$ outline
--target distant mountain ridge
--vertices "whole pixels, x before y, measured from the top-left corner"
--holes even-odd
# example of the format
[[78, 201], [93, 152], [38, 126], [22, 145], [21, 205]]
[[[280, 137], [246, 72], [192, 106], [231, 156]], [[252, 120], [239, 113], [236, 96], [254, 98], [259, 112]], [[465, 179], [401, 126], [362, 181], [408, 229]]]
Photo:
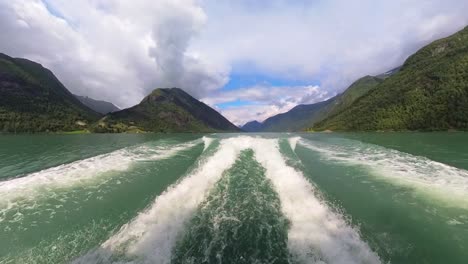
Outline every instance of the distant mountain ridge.
[[281, 132], [285, 131], [289, 132], [300, 131], [321, 117], [323, 109], [330, 105], [333, 101], [331, 98], [330, 100], [308, 105], [299, 105], [293, 108], [288, 112], [276, 115], [267, 119], [262, 123], [262, 127], [261, 132]]
[[83, 104], [69, 92], [50, 70], [35, 62], [26, 59], [14, 58], [0, 53], [0, 132], [34, 132], [57, 131], [69, 131], [83, 129], [90, 123], [99, 119], [100, 114], [92, 110]]
[[97, 112], [103, 114], [107, 114], [111, 112], [119, 111], [121, 109], [109, 102], [100, 100], [96, 100], [87, 96], [74, 95], [78, 100], [88, 107]]
[[328, 116], [341, 112], [355, 101], [375, 87], [386, 78], [398, 72], [399, 68], [396, 68], [383, 74], [376, 76], [366, 76], [356, 81], [342, 93], [325, 101], [313, 104], [303, 105], [299, 105], [284, 113], [273, 116], [253, 128], [249, 132], [288, 132], [303, 131], [310, 127], [315, 123], [324, 119]]
[[247, 123], [242, 126], [241, 127], [242, 130], [246, 132], [255, 132], [260, 130], [263, 124], [255, 120]]
[[94, 130], [97, 132], [136, 132], [141, 131], [164, 132], [208, 132], [227, 131], [236, 132], [241, 130], [212, 108], [197, 100], [181, 89], [177, 88], [160, 88], [154, 90], [151, 94], [146, 97], [137, 105], [130, 108], [108, 114], [104, 118], [99, 121]]

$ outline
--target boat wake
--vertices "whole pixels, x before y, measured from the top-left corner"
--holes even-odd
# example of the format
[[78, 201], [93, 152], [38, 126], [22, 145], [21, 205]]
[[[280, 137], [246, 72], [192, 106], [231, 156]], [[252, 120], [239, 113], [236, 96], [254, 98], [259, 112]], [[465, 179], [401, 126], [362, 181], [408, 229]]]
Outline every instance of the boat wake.
[[[258, 137], [239, 136], [220, 140], [219, 144], [212, 154], [206, 153], [200, 159], [199, 165], [195, 169], [156, 198], [153, 204], [127, 224], [97, 248], [74, 260], [73, 263], [195, 263], [202, 258], [205, 262], [211, 255], [219, 263], [232, 257], [232, 251], [226, 241], [236, 242], [241, 237], [252, 237], [251, 232], [260, 226], [266, 227], [260, 232], [271, 232], [258, 237], [270, 237], [274, 229], [277, 234], [272, 241], [278, 242], [273, 246], [259, 246], [269, 242], [258, 239], [257, 250], [243, 252], [243, 256], [237, 255], [237, 263], [266, 263], [257, 260], [262, 259], [274, 263], [282, 263], [279, 258], [260, 257], [271, 253], [273, 248], [284, 245], [288, 263], [380, 263], [380, 259], [361, 238], [358, 231], [345, 221], [345, 217], [332, 208], [319, 196], [318, 192], [302, 173], [287, 165], [279, 149], [278, 139], [266, 139]], [[249, 189], [253, 192], [245, 195], [248, 199], [231, 194], [240, 192], [232, 188]], [[243, 156], [245, 152], [251, 151], [253, 161]], [[258, 217], [259, 221], [252, 221], [251, 228], [245, 226], [249, 220]], [[252, 205], [271, 207], [264, 210]], [[287, 237], [281, 233], [283, 229], [287, 229]], [[202, 234], [206, 239], [199, 238]], [[270, 199], [268, 204], [264, 199]], [[276, 254], [282, 250], [275, 250]]]
[[[0, 221], [5, 220], [5, 216], [11, 211], [15, 211], [19, 207], [34, 207], [38, 200], [43, 199], [51, 199], [55, 197], [58, 200], [65, 200], [59, 193], [64, 190], [72, 190], [82, 186], [92, 186], [96, 189], [105, 184], [115, 176], [117, 172], [126, 171], [133, 165], [139, 162], [159, 160], [169, 158], [184, 150], [191, 148], [202, 143], [201, 139], [189, 142], [175, 145], [153, 145], [150, 143], [134, 147], [126, 148], [82, 160], [81, 160], [36, 172], [20, 177], [0, 182]], [[20, 221], [22, 215], [18, 214], [14, 221]]]
[[332, 144], [302, 139], [298, 142], [303, 146], [318, 153], [326, 160], [352, 166], [361, 166], [365, 168], [374, 175], [388, 182], [412, 188], [428, 198], [434, 199], [450, 207], [459, 207], [468, 209], [468, 171], [454, 167], [419, 156], [409, 154], [379, 146], [346, 139], [341, 140], [338, 144]]

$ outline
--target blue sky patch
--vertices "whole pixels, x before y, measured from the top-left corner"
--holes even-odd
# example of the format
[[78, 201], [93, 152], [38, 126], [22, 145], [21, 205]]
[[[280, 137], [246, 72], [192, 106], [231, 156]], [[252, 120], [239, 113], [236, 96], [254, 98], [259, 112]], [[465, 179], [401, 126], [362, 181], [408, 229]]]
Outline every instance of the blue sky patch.
[[245, 73], [234, 73], [230, 75], [230, 81], [222, 88], [225, 90], [235, 90], [241, 88], [246, 88], [254, 86], [276, 86], [274, 87], [287, 86], [291, 87], [294, 86], [320, 85], [319, 81], [302, 80], [292, 79], [287, 79], [279, 77], [275, 77], [258, 73], [247, 74]]
[[232, 101], [223, 103], [216, 104], [216, 106], [222, 109], [232, 108], [236, 107], [240, 107], [250, 105], [256, 105], [257, 103], [251, 101], [239, 100], [234, 100], [236, 101]]
[[50, 0], [42, 0], [43, 3], [46, 8], [50, 14], [51, 14], [56, 17], [66, 20], [65, 16], [48, 1]]

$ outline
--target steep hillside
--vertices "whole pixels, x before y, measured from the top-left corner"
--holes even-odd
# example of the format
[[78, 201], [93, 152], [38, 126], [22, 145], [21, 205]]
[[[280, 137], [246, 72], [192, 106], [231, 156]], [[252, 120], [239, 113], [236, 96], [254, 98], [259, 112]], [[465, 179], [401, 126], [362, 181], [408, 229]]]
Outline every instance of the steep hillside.
[[300, 131], [307, 127], [311, 124], [320, 119], [323, 114], [323, 112], [334, 100], [334, 98], [323, 102], [307, 105], [299, 105], [295, 107], [288, 112], [276, 115], [265, 120], [262, 124], [261, 132], [267, 132]]
[[381, 77], [367, 76], [362, 78], [353, 83], [351, 86], [342, 93], [326, 101], [308, 105], [299, 105], [287, 112], [268, 118], [258, 126], [250, 127], [250, 131], [243, 128], [245, 130], [251, 132], [270, 132], [293, 131], [302, 131], [312, 126], [313, 124], [322, 120], [328, 116], [334, 115], [342, 111], [352, 104], [352, 103], [375, 87], [384, 80], [383, 79], [397, 71], [397, 69], [395, 69], [379, 76]]
[[385, 77], [382, 75], [378, 75], [381, 77], [373, 76], [366, 76], [361, 78], [356, 81], [341, 94], [335, 97], [332, 104], [323, 113], [320, 120], [316, 121], [320, 121], [329, 116], [335, 115], [343, 111], [358, 99], [367, 93], [374, 88], [383, 81]]
[[239, 129], [220, 114], [205, 104], [197, 100], [179, 88], [172, 88], [168, 89], [156, 89], [136, 106], [109, 114], [99, 121], [95, 128], [95, 132], [127, 132], [131, 131], [136, 132], [141, 131], [164, 132], [204, 132], [227, 131], [240, 131]]
[[68, 131], [86, 128], [89, 123], [93, 122], [99, 118], [99, 114], [88, 108], [72, 95], [54, 75], [51, 71], [43, 67], [39, 64], [25, 59], [13, 58], [0, 53], [0, 131], [7, 132], [36, 132], [59, 131]]
[[120, 110], [118, 107], [111, 103], [106, 101], [96, 100], [89, 97], [85, 96], [74, 95], [78, 100], [91, 109], [99, 113], [103, 114], [107, 114], [111, 112], [115, 112]]
[[314, 129], [321, 130], [327, 129], [336, 130], [442, 130], [453, 129], [468, 130], [468, 26], [461, 31], [447, 38], [436, 41], [423, 48], [407, 60], [398, 73], [386, 79], [365, 95], [338, 114], [331, 116], [315, 125]]

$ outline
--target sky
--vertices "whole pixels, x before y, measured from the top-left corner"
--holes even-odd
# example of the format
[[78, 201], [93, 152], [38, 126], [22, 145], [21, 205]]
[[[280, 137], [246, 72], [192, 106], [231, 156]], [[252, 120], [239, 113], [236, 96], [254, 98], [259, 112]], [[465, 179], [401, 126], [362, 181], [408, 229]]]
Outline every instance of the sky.
[[0, 0], [0, 52], [11, 56], [32, 59], [52, 70], [71, 92], [111, 102], [122, 108], [133, 106], [155, 88], [179, 87], [216, 109], [238, 126], [252, 120], [262, 121], [273, 115], [287, 111], [299, 104], [308, 104], [322, 101], [342, 92], [354, 81], [363, 76], [380, 74], [403, 64], [406, 58], [431, 41], [450, 35], [468, 25], [468, 1], [452, 0], [395, 0], [391, 1], [371, 0], [273, 0], [269, 1], [251, 0], [11, 0]]

